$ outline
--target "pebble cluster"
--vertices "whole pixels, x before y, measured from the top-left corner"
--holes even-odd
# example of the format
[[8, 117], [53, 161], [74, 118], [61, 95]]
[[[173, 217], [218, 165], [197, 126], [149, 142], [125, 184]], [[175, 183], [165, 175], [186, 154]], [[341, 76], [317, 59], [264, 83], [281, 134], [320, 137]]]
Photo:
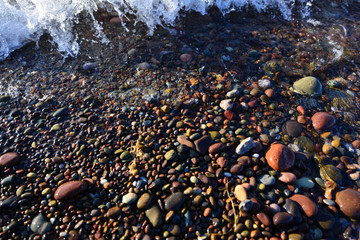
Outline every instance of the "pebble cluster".
[[[276, 53], [267, 54], [263, 47], [272, 38], [282, 38], [294, 41], [290, 36], [274, 30], [262, 36], [265, 40], [259, 43], [248, 41], [250, 48], [238, 61], [243, 68], [247, 61], [257, 65], [261, 76], [238, 80], [242, 76], [230, 68], [222, 72], [195, 67], [198, 60], [202, 65], [213, 64], [211, 53], [206, 60], [185, 44], [178, 53], [162, 53], [163, 59], [152, 57], [151, 64], [145, 62], [109, 76], [109, 69], [84, 64], [77, 74], [60, 71], [51, 78], [28, 71], [21, 75], [31, 91], [25, 94], [36, 97], [0, 95], [0, 171], [1, 187], [0, 210], [0, 238], [7, 239], [248, 239], [294, 240], [303, 239], [359, 239], [360, 205], [360, 178], [359, 94], [358, 77], [353, 73], [341, 74], [330, 78], [326, 77], [327, 69], [312, 72], [307, 76], [302, 73], [295, 75]], [[172, 60], [181, 66], [174, 75], [169, 74]], [[128, 51], [127, 56], [135, 62], [136, 52]], [[312, 59], [300, 51], [297, 57]], [[227, 62], [229, 55], [223, 55], [221, 63]], [[257, 31], [246, 34], [261, 36]], [[234, 52], [231, 58], [235, 59], [239, 52]], [[163, 68], [151, 69], [162, 64]], [[300, 31], [296, 37], [304, 37]], [[111, 19], [112, 24], [119, 22]], [[230, 46], [228, 52], [234, 51]]]

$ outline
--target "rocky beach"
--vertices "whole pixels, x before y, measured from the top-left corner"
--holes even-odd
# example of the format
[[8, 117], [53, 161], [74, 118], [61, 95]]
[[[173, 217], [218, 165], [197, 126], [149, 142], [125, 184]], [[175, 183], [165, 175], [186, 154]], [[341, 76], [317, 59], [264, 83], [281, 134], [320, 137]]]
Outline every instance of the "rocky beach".
[[91, 40], [91, 33], [81, 21], [77, 26], [82, 45], [78, 56], [65, 58], [53, 49], [45, 35], [38, 44], [30, 43], [0, 62], [0, 194], [0, 239], [170, 239], [230, 239], [306, 240], [311, 239], [359, 239], [360, 229], [360, 69], [360, 23], [357, 6], [345, 14], [340, 7], [332, 9], [317, 20], [285, 20], [275, 15], [250, 12], [223, 14], [212, 8], [207, 15], [187, 14], [173, 27], [155, 29], [153, 36], [147, 35], [147, 28], [140, 23], [125, 33], [121, 31], [121, 20], [114, 14], [100, 13], [96, 15], [109, 41], [108, 46]]

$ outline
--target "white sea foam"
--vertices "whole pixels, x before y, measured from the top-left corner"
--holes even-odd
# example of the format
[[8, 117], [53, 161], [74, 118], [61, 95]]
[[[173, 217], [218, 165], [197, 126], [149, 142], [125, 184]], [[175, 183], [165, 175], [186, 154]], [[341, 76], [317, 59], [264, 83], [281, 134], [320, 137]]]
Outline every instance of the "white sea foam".
[[136, 16], [136, 22], [140, 21], [146, 24], [149, 30], [149, 34], [152, 34], [154, 29], [159, 25], [172, 26], [179, 17], [179, 12], [182, 10], [188, 11], [193, 10], [205, 15], [207, 11], [211, 6], [216, 6], [224, 14], [234, 11], [245, 9], [250, 6], [260, 12], [267, 11], [270, 9], [278, 9], [285, 19], [290, 19], [295, 8], [304, 17], [309, 16], [311, 9], [314, 0], [0, 0], [0, 60], [4, 59], [13, 51], [19, 48], [30, 41], [37, 41], [44, 33], [48, 33], [51, 37], [52, 44], [60, 52], [66, 56], [69, 55], [73, 56], [77, 54], [79, 50], [79, 41], [77, 33], [73, 31], [74, 24], [78, 23], [80, 14], [85, 14], [91, 23], [91, 27], [95, 34], [103, 40], [101, 25], [96, 20], [93, 13], [99, 9], [103, 9], [111, 11], [115, 10], [121, 18], [131, 14]]

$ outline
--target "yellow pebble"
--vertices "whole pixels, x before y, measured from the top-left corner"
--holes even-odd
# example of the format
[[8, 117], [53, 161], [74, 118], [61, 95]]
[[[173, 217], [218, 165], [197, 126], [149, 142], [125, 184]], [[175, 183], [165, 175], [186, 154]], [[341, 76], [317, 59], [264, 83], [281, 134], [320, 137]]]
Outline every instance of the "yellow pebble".
[[332, 154], [334, 149], [333, 148], [330, 144], [324, 144], [322, 148], [322, 152], [327, 155], [328, 155]]
[[338, 147], [340, 146], [340, 140], [338, 139], [332, 141], [332, 146], [337, 148]]
[[227, 142], [226, 138], [221, 138], [221, 140], [220, 138], [221, 142], [225, 144], [226, 142], [227, 144]]
[[323, 139], [328, 138], [331, 136], [331, 132], [325, 132], [321, 134], [321, 138], [325, 138]]

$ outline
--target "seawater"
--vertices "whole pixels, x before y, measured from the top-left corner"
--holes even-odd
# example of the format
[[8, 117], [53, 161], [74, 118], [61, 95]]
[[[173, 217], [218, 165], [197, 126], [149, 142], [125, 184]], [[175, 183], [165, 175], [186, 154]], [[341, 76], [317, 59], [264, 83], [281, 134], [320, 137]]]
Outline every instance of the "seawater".
[[[32, 41], [38, 42], [41, 36], [45, 34], [49, 34], [52, 45], [61, 53], [65, 56], [76, 56], [80, 50], [79, 37], [78, 33], [74, 30], [74, 26], [79, 23], [80, 17], [87, 17], [90, 21], [89, 27], [94, 32], [94, 36], [101, 41], [106, 42], [106, 36], [103, 34], [101, 25], [94, 16], [94, 13], [100, 10], [102, 11], [115, 12], [122, 20], [130, 15], [135, 16], [135, 23], [140, 22], [144, 23], [148, 29], [148, 33], [152, 34], [154, 30], [157, 26], [173, 26], [179, 19], [180, 11], [195, 11], [205, 15], [210, 7], [216, 7], [224, 14], [234, 11], [243, 11], [249, 8], [253, 9], [259, 12], [267, 12], [276, 9], [276, 13], [289, 20], [293, 18], [294, 12], [302, 18], [306, 18], [310, 16], [316, 4], [325, 1], [311, 0], [0, 0], [0, 60], [4, 60], [10, 53], [19, 48]], [[347, 6], [350, 1], [340, 1], [340, 5]], [[124, 31], [127, 31], [126, 25], [123, 23]], [[338, 4], [335, 2], [329, 1], [331, 3]]]

